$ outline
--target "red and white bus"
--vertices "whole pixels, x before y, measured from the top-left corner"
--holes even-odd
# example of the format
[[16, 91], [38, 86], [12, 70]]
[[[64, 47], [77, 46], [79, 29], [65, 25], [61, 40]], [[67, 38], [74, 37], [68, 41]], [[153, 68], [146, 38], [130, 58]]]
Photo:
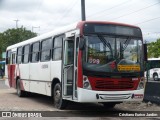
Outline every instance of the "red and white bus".
[[8, 47], [6, 57], [6, 84], [17, 89], [18, 96], [23, 96], [29, 92], [37, 93], [53, 97], [54, 106], [60, 109], [65, 107], [68, 101], [72, 101], [84, 103], [101, 103], [108, 107], [114, 107], [115, 104], [125, 101], [142, 101], [144, 94], [144, 86], [145, 82], [144, 77], [144, 54], [142, 34], [140, 27], [125, 24], [95, 21], [83, 21], [70, 25], [36, 37], [16, 44]]

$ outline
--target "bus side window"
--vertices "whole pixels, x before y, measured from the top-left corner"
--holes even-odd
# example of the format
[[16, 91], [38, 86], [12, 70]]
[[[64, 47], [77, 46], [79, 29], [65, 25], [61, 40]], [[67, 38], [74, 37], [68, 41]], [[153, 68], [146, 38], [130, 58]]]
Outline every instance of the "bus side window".
[[23, 48], [23, 57], [22, 62], [24, 63], [28, 63], [29, 61], [29, 55], [30, 45], [25, 45]]
[[53, 55], [52, 56], [53, 60], [61, 60], [62, 58], [62, 44], [63, 36], [57, 36], [59, 37], [55, 37], [53, 44]]
[[40, 44], [39, 42], [35, 42], [37, 43], [33, 43], [31, 47], [31, 54], [30, 61], [33, 62], [38, 62], [39, 60]]
[[16, 62], [16, 54], [14, 53], [12, 53], [12, 64], [15, 64]]
[[11, 56], [11, 50], [9, 50], [8, 52], [7, 50], [6, 59], [6, 64], [10, 64]]
[[17, 63], [20, 64], [21, 64], [22, 60], [22, 47], [19, 47], [17, 50]]
[[51, 57], [51, 53], [52, 39], [50, 38], [46, 40], [43, 40], [41, 43], [41, 60], [42, 62], [47, 61], [49, 61]]

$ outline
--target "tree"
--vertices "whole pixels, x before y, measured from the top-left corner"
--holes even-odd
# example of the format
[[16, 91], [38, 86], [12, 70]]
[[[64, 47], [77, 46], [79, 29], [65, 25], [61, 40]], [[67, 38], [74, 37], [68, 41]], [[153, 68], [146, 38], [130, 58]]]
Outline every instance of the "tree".
[[31, 30], [26, 30], [26, 28], [22, 26], [23, 27], [15, 29], [13, 28], [14, 29], [9, 29], [5, 31], [2, 33], [0, 33], [0, 59], [1, 57], [2, 52], [6, 51], [6, 48], [9, 46], [25, 40], [32, 38], [36, 36], [37, 36], [37, 34], [30, 31]]
[[160, 57], [160, 37], [159, 40], [158, 38], [156, 42], [152, 42], [148, 44], [148, 56], [149, 58], [153, 57], [156, 58]]

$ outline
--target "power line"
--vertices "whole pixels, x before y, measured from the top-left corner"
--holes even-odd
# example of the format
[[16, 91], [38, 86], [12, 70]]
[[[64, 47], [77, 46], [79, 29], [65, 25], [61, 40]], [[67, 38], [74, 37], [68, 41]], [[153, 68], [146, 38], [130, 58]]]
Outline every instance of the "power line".
[[63, 15], [62, 15], [60, 19], [56, 20], [58, 21], [63, 19], [73, 8], [78, 1], [79, 0], [75, 0], [74, 4], [72, 1], [73, 5], [72, 3], [71, 7], [67, 8], [69, 9], [65, 11]]
[[[43, 0], [41, 0], [39, 4], [38, 5], [37, 10], [34, 14], [34, 16], [33, 20], [36, 18], [39, 11], [41, 7], [43, 2], [45, 1]], [[33, 25], [34, 20], [32, 23], [32, 27]]]
[[154, 6], [160, 3], [160, 2], [153, 4], [140, 9], [132, 12], [130, 13], [125, 14], [115, 18], [110, 19], [112, 20], [119, 19], [119, 18], [133, 14], [143, 10]]
[[160, 19], [160, 17], [156, 17], [158, 18], [153, 18], [148, 20], [137, 23], [135, 25], [141, 24], [152, 21], [158, 19]]
[[127, 0], [127, 1], [121, 3], [114, 6], [110, 8], [105, 9], [101, 11], [95, 13], [88, 16], [86, 17], [88, 18], [94, 16], [99, 15], [99, 13], [103, 13], [104, 12], [112, 9], [117, 7], [121, 7], [120, 6], [125, 4], [131, 0]]
[[[63, 20], [64, 17], [68, 14], [69, 14], [69, 11], [70, 11], [74, 8], [78, 1], [79, 0], [72, 0], [76, 2], [73, 2], [70, 4], [71, 6], [67, 8], [68, 10], [65, 10], [64, 14], [58, 19], [57, 18], [58, 23], [57, 24], [59, 24], [59, 22]], [[49, 25], [45, 27], [47, 28], [45, 29], [48, 29]]]
[[[77, 2], [77, 0], [76, 1], [75, 0], [72, 0], [69, 5], [67, 7], [66, 6], [64, 10], [65, 11], [64, 14], [56, 19], [56, 23], [58, 21], [58, 22], [61, 21], [63, 18], [68, 13], [67, 10], [70, 11], [70, 9], [74, 7], [74, 5], [73, 4], [75, 4], [75, 2]], [[49, 27], [49, 25], [46, 26], [46, 30]], [[75, 1], [75, 2], [74, 2]]]

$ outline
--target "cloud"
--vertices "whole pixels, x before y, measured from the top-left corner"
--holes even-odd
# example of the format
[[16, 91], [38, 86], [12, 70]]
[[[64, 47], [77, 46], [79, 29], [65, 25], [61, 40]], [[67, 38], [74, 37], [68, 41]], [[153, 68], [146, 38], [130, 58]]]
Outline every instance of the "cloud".
[[[33, 25], [34, 26], [40, 26], [40, 32], [38, 28], [33, 30], [41, 34], [47, 32], [48, 32], [59, 27], [70, 24], [76, 21], [80, 21], [81, 19], [81, 10], [80, 6], [81, 6], [80, 0], [69, 0], [65, 1], [59, 0], [0, 0], [0, 15], [1, 15], [0, 19], [1, 23], [0, 28], [0, 32], [2, 32], [8, 29], [8, 28], [12, 28], [15, 27], [15, 19], [19, 19], [18, 25], [20, 26], [24, 26], [31, 30]], [[101, 2], [98, 0], [86, 0], [86, 16], [87, 20], [91, 20], [110, 21], [125, 23], [130, 24], [137, 24], [142, 29], [143, 33], [145, 34], [150, 33], [159, 32], [160, 28], [159, 23], [160, 23], [160, 19], [155, 20], [148, 22], [143, 23], [143, 21], [146, 21], [155, 18], [159, 16], [160, 6], [160, 4], [155, 5], [151, 7], [147, 8], [143, 10], [139, 10], [141, 9], [156, 3], [160, 2], [159, 0], [140, 0], [142, 1], [136, 0], [116, 0], [116, 2], [111, 0], [105, 0]], [[144, 35], [145, 39], [156, 39], [157, 36], [151, 37]], [[134, 13], [133, 14], [134, 11], [138, 11]], [[142, 24], [138, 24], [136, 23], [140, 23]]]

